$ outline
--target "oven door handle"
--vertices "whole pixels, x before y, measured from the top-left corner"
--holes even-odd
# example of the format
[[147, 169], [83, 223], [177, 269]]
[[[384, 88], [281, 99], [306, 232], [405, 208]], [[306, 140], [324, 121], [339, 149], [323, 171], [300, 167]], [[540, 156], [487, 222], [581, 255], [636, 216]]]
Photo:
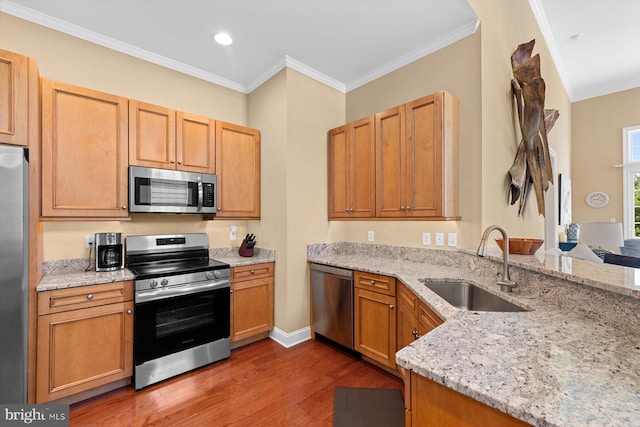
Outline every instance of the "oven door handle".
[[180, 296], [188, 295], [212, 290], [226, 288], [230, 288], [230, 281], [226, 279], [207, 282], [200, 282], [179, 286], [140, 291], [135, 292], [135, 303], [141, 303]]
[[198, 210], [201, 210], [203, 206], [203, 199], [204, 197], [203, 192], [203, 188], [202, 179], [199, 175], [197, 178], [198, 194]]

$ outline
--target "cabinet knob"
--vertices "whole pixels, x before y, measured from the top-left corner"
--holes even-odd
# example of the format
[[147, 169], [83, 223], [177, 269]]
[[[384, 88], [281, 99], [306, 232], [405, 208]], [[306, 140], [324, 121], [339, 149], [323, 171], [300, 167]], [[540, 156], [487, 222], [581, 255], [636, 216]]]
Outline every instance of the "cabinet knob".
[[131, 315], [132, 314], [132, 310], [130, 309], [128, 309], [127, 312], [128, 315]]
[[405, 207], [404, 206], [400, 206], [400, 210], [405, 210]]
[[407, 210], [411, 210], [411, 206], [406, 206], [405, 209]]
[[178, 161], [178, 164], [182, 164], [182, 162], [180, 161]]
[[124, 211], [125, 209], [126, 211], [127, 207], [126, 205], [122, 205], [121, 207]]
[[371, 285], [375, 285], [375, 280], [372, 280], [370, 281]]
[[389, 307], [390, 309], [394, 309], [394, 305], [392, 304], [390, 304]]
[[419, 335], [417, 330], [413, 329], [415, 330], [412, 330], [412, 334], [416, 339], [420, 337], [420, 335]]
[[173, 164], [176, 162], [174, 160], [170, 160], [170, 163]]
[[252, 276], [255, 272], [255, 270], [250, 270], [250, 274], [252, 274]]
[[93, 294], [88, 294], [87, 297], [88, 300], [92, 300], [93, 298]]
[[217, 211], [222, 211], [221, 207], [219, 206], [215, 209], [217, 209]]

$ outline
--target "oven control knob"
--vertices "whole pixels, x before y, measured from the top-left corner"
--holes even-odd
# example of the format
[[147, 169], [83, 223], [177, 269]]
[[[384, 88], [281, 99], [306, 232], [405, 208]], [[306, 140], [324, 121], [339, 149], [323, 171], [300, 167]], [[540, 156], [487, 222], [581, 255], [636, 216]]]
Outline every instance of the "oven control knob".
[[156, 280], [152, 280], [149, 284], [151, 288], [156, 288], [158, 286], [158, 282]]
[[168, 280], [166, 279], [162, 279], [161, 284], [162, 288], [163, 287], [167, 286], [168, 282]]

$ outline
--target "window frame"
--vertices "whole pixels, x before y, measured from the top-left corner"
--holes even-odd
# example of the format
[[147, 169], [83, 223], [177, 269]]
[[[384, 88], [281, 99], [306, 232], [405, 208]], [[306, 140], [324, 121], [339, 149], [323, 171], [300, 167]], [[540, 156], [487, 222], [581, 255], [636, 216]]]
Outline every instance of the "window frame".
[[634, 202], [635, 198], [635, 188], [633, 180], [635, 174], [640, 174], [640, 159], [635, 160], [631, 158], [633, 153], [633, 134], [640, 134], [640, 125], [622, 128], [623, 138], [623, 193], [624, 197], [623, 204], [624, 214], [623, 212], [624, 238], [627, 239], [640, 237], [635, 235], [635, 206]]

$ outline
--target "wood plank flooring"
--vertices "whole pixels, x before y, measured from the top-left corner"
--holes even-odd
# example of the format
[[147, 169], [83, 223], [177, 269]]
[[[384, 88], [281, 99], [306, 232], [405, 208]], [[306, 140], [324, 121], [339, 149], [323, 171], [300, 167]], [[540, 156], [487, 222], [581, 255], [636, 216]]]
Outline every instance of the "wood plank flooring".
[[287, 349], [269, 338], [232, 351], [229, 359], [148, 387], [136, 393], [131, 385], [71, 406], [70, 426], [257, 426], [331, 426], [333, 421], [333, 396], [335, 386], [404, 389], [400, 379], [324, 342], [311, 340]]

